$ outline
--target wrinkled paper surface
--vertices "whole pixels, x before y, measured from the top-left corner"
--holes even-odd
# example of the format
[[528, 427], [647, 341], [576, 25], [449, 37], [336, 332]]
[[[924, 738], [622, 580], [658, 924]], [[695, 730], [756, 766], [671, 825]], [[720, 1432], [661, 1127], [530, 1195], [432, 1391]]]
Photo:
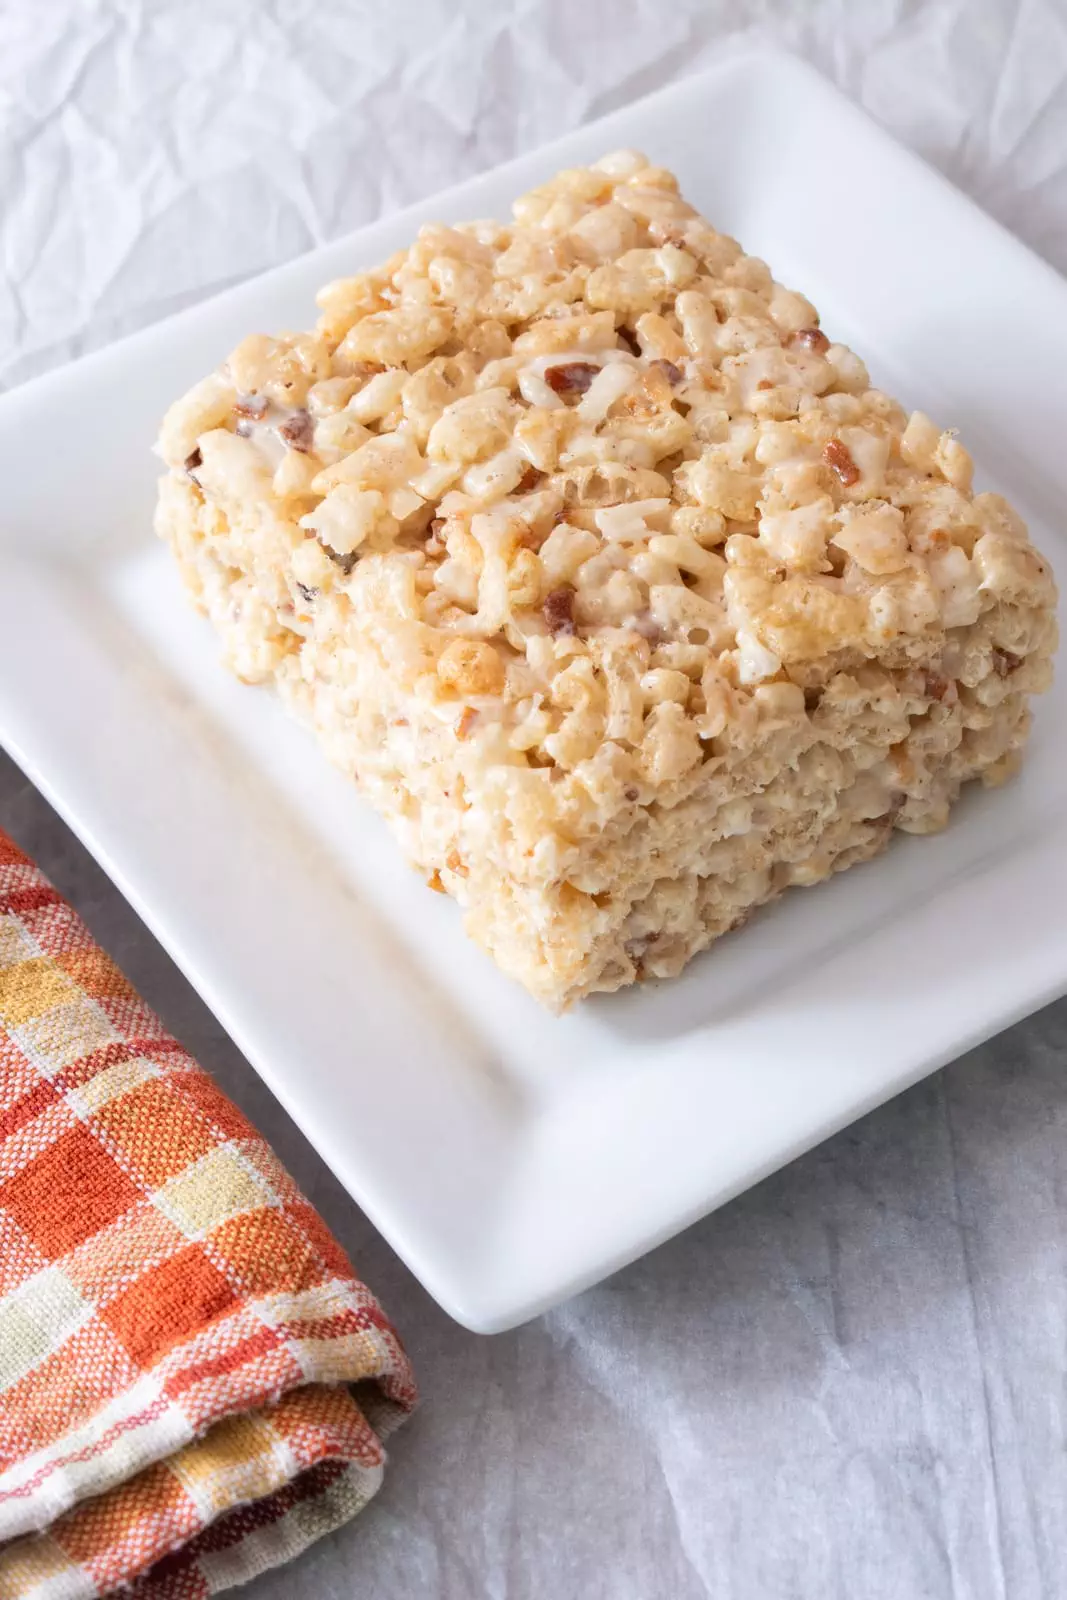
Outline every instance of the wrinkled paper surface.
[[[426, 1395], [424, 1410], [393, 1448], [396, 1467], [369, 1513], [296, 1565], [248, 1586], [250, 1600], [828, 1600], [1054, 1600], [1067, 1594], [1067, 1154], [1067, 1006], [1053, 1007], [915, 1089], [598, 1289], [519, 1332], [484, 1341], [450, 1324], [373, 1233], [113, 891], [9, 763], [0, 763], [0, 815], [76, 902], [152, 1001], [253, 1116], [342, 1238], [406, 1336]], [[782, 0], [393, 0], [351, 5], [337, 0], [0, 0], [0, 382], [8, 386], [708, 64], [720, 50], [768, 37], [796, 49], [1057, 266], [1067, 271], [1067, 11], [1062, 0]], [[814, 148], [811, 161], [832, 179], [834, 150]]]

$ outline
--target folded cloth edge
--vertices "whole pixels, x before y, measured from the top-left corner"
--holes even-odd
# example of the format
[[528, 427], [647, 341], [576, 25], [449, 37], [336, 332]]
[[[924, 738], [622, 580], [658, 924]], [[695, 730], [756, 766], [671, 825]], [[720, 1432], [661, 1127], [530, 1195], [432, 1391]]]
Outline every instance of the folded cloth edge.
[[[265, 1143], [145, 1006], [43, 873], [0, 831], [0, 1327], [33, 1332], [0, 1356], [0, 1539], [0, 1597], [100, 1595], [134, 1580], [145, 1595], [171, 1593], [181, 1567], [185, 1593], [212, 1594], [287, 1556], [361, 1507], [382, 1480], [383, 1438], [416, 1403], [414, 1377], [398, 1339], [375, 1300]], [[87, 1180], [81, 1208], [56, 1209], [56, 1175]], [[235, 1419], [246, 1427], [243, 1441], [232, 1438]], [[111, 1390], [99, 1376], [110, 1361]], [[358, 1384], [362, 1412], [347, 1384]]]

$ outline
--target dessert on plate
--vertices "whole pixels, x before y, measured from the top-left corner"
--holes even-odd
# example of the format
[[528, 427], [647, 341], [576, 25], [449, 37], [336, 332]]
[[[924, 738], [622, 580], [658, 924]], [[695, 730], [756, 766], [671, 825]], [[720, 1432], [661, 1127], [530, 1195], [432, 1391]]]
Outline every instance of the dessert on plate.
[[424, 226], [409, 250], [323, 289], [313, 332], [252, 335], [166, 414], [158, 446], [170, 470], [161, 482], [157, 523], [194, 598], [219, 630], [230, 666], [246, 682], [271, 682], [390, 824], [412, 863], [463, 906], [468, 933], [510, 974], [553, 1009], [642, 978], [668, 976], [767, 900], [878, 854], [894, 833], [938, 830], [965, 782], [998, 783], [1015, 769], [1028, 730], [1028, 697], [1048, 686], [1055, 638], [1053, 577], [1018, 516], [999, 495], [972, 492], [972, 460], [954, 435], [872, 387], [863, 361], [821, 328], [815, 308], [697, 214], [669, 172], [625, 151], [559, 176], [515, 202], [513, 221]]

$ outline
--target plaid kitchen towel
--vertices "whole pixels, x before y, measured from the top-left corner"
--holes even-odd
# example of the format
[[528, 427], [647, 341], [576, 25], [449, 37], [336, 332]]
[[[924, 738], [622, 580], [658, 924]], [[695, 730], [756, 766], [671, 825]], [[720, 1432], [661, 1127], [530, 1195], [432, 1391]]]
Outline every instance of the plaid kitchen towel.
[[329, 1232], [253, 1128], [163, 1028], [40, 872], [0, 832], [0, 1600], [79, 1600], [120, 1590], [147, 1600], [201, 1600], [282, 1562], [355, 1514], [376, 1490], [384, 1471], [383, 1438], [415, 1404], [413, 1376], [396, 1335]]

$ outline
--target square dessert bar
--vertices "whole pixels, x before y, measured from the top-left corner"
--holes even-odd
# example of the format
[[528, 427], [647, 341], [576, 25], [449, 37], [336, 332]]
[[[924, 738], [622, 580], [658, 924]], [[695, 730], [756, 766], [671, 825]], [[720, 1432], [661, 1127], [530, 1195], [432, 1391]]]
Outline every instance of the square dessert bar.
[[539, 999], [557, 1010], [592, 992], [677, 973], [692, 956], [788, 886], [813, 884], [884, 849], [894, 830], [935, 831], [966, 781], [999, 782], [1014, 769], [1029, 726], [1028, 696], [1048, 686], [1055, 635], [1053, 578], [1019, 518], [998, 495], [971, 493], [971, 458], [954, 436], [871, 387], [863, 361], [821, 329], [815, 308], [693, 211], [670, 173], [627, 151], [561, 175], [516, 202], [513, 221], [424, 227], [409, 250], [321, 291], [315, 332], [249, 337], [166, 415], [158, 527], [242, 679], [271, 682], [386, 819], [415, 866], [463, 905], [468, 933]]

